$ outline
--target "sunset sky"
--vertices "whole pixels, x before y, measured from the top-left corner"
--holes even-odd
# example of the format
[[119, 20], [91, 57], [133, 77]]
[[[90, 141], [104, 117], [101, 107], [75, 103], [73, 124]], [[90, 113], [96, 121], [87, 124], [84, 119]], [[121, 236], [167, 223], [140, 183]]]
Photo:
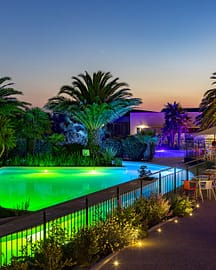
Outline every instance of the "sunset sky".
[[212, 87], [210, 77], [212, 73], [216, 71], [216, 37], [215, 33], [216, 17], [216, 1], [204, 0], [81, 0], [0, 0], [1, 13], [0, 20], [1, 31], [0, 46], [0, 77], [10, 76], [15, 84], [14, 88], [22, 91], [24, 95], [20, 99], [31, 102], [33, 106], [43, 107], [48, 99], [56, 95], [62, 85], [71, 84], [71, 77], [87, 71], [91, 73], [101, 70], [110, 72], [121, 81], [128, 83], [134, 96], [143, 99], [142, 109], [160, 111], [167, 102], [177, 101], [184, 107], [198, 107], [205, 91]]

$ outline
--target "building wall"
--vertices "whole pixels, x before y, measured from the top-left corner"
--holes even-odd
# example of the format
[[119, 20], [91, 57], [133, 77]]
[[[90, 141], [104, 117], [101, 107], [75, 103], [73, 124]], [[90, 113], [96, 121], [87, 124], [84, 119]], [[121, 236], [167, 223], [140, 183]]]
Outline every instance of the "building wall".
[[[131, 111], [133, 112], [130, 112], [130, 135], [132, 135], [136, 134], [138, 129], [141, 128], [149, 128], [155, 130], [156, 133], [161, 133], [161, 130], [164, 124], [164, 112], [140, 112], [142, 111], [135, 112]], [[197, 128], [194, 124], [195, 117], [200, 113], [197, 112], [187, 112], [188, 116], [191, 118], [190, 122], [189, 127], [193, 129]]]
[[163, 127], [164, 121], [164, 113], [162, 112], [131, 112], [130, 115], [130, 134], [133, 135], [137, 133], [137, 129], [140, 128], [150, 128], [156, 131], [156, 133], [161, 132], [161, 128]]

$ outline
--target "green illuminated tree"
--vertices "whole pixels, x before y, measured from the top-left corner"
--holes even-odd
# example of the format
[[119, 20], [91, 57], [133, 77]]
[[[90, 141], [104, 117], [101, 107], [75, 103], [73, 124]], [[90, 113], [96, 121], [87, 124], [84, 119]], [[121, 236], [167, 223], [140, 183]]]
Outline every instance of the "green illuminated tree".
[[10, 121], [7, 117], [0, 115], [0, 152], [0, 158], [2, 157], [5, 151], [13, 148], [16, 146], [16, 140], [15, 133]]
[[78, 75], [78, 77], [72, 77], [72, 86], [64, 85], [56, 96], [49, 99], [45, 107], [55, 112], [61, 112], [66, 113], [74, 120], [79, 122], [85, 126], [88, 131], [88, 137], [89, 139], [88, 144], [90, 148], [95, 149], [100, 145], [100, 140], [99, 135], [102, 127], [126, 113], [142, 103], [140, 98], [133, 98], [127, 84], [123, 82], [119, 82], [119, 78], [112, 79], [112, 75], [108, 72], [106, 73], [99, 71], [90, 76], [88, 72]]
[[41, 109], [37, 107], [33, 107], [35, 108], [27, 109], [25, 112], [20, 118], [17, 122], [17, 125], [18, 137], [26, 139], [27, 143], [27, 151], [34, 155], [35, 152], [35, 147], [37, 142], [38, 144], [42, 138], [47, 134], [51, 133], [51, 122], [49, 118], [48, 114]]
[[[216, 88], [213, 88], [206, 91], [199, 106], [201, 114], [196, 117], [195, 122], [196, 124], [200, 126], [201, 129], [206, 129], [216, 125]], [[215, 85], [216, 83], [216, 72], [214, 72], [210, 78], [215, 80], [212, 84], [213, 85]]]
[[112, 107], [112, 106], [107, 104], [107, 103], [98, 104], [94, 103], [94, 104], [86, 106], [83, 110], [73, 112], [73, 116], [74, 120], [81, 123], [86, 127], [88, 134], [88, 145], [91, 151], [95, 154], [100, 147], [101, 143], [101, 139], [100, 135], [101, 133], [101, 129], [108, 123], [119, 117], [123, 114], [125, 113], [125, 108], [122, 108], [121, 105], [116, 103], [116, 106]]

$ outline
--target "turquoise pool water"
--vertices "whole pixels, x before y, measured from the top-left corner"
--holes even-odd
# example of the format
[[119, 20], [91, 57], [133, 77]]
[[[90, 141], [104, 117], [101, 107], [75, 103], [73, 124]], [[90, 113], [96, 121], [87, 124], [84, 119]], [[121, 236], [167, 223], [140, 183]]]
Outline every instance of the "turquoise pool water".
[[25, 208], [26, 204], [29, 205], [28, 210], [34, 211], [44, 208], [76, 198], [122, 183], [129, 181], [138, 177], [138, 170], [141, 165], [145, 165], [153, 172], [154, 172], [168, 168], [168, 167], [159, 165], [140, 162], [125, 162], [124, 167], [118, 168], [106, 168], [98, 167], [94, 168], [84, 167], [80, 168], [32, 167], [6, 167], [0, 169], [0, 205], [4, 207], [20, 209]]

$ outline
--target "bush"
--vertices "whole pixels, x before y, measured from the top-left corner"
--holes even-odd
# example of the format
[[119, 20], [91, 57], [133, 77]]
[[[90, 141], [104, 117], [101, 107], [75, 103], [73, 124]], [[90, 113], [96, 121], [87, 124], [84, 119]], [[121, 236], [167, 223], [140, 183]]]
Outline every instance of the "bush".
[[104, 160], [104, 164], [110, 166], [112, 165], [112, 162], [116, 155], [117, 151], [117, 150], [114, 149], [116, 148], [109, 146], [108, 146], [103, 150], [105, 151], [101, 152], [102, 156]]
[[63, 247], [64, 243], [68, 241], [68, 239], [65, 230], [64, 230], [57, 225], [53, 223], [52, 227], [49, 232], [49, 237], [44, 241], [45, 240], [38, 241], [35, 243], [31, 244], [31, 249], [33, 253], [34, 256], [32, 260], [32, 264], [35, 268], [32, 269], [36, 269], [41, 270], [45, 269], [60, 270], [65, 268], [65, 266], [71, 266], [73, 265], [72, 260], [72, 258], [67, 258], [65, 259], [63, 255]]
[[145, 222], [142, 221], [142, 216], [138, 214], [134, 206], [133, 205], [116, 211], [115, 216], [117, 216], [120, 221], [121, 219], [121, 222], [126, 223], [126, 222], [130, 224], [131, 227], [132, 225], [133, 230], [135, 230], [137, 239], [142, 239], [146, 237], [147, 237], [148, 233], [147, 227]]
[[141, 178], [147, 176], [151, 174], [151, 171], [147, 169], [147, 166], [143, 165], [139, 167], [141, 168], [138, 170], [139, 176]]
[[164, 197], [162, 195], [152, 194], [149, 199], [145, 198], [142, 198], [138, 200], [134, 203], [135, 210], [136, 212], [140, 217], [141, 224], [143, 224], [143, 226], [151, 227], [157, 224], [163, 220], [170, 216], [170, 202]]
[[105, 139], [102, 143], [102, 149], [104, 149], [108, 147], [111, 147], [115, 149], [116, 151], [116, 156], [118, 157], [122, 157], [122, 153], [123, 155], [122, 150], [123, 152], [122, 147], [122, 143], [120, 139], [110, 138]]
[[118, 215], [110, 218], [105, 221], [103, 221], [97, 226], [96, 227], [96, 231], [98, 238], [97, 243], [98, 241], [99, 255], [101, 257], [103, 257], [126, 246], [131, 243], [135, 240], [137, 239], [137, 230], [133, 228], [133, 227], [130, 222], [123, 220], [119, 219]]
[[97, 240], [97, 235], [95, 229], [95, 227], [92, 227], [88, 228], [81, 228], [74, 236], [70, 241], [69, 243], [64, 246], [64, 253], [67, 258], [73, 258], [77, 265], [86, 266], [87, 266], [96, 261], [99, 257], [98, 255], [99, 251]]
[[123, 140], [122, 141], [123, 150], [123, 154], [126, 158], [127, 157], [132, 160], [141, 160], [143, 158], [143, 154], [145, 150], [146, 146], [139, 141], [135, 136], [130, 136]]
[[187, 196], [182, 196], [178, 194], [172, 196], [170, 201], [171, 203], [171, 208], [170, 208], [172, 212], [173, 216], [182, 216], [189, 215], [193, 210], [193, 202], [189, 200], [189, 197]]
[[73, 239], [69, 239], [65, 231], [55, 224], [53, 224], [49, 233], [49, 237], [43, 241], [38, 241], [35, 243], [30, 243], [30, 248], [34, 257], [29, 258], [26, 251], [29, 250], [28, 244], [23, 251], [23, 256], [19, 258], [14, 258], [10, 266], [1, 267], [1, 269], [10, 270], [42, 270], [44, 269], [61, 270], [71, 269], [72, 265], [86, 267], [104, 257], [133, 243], [137, 240], [146, 237], [148, 232], [147, 229], [157, 224], [172, 215], [179, 216], [183, 216], [191, 213], [193, 208], [193, 203], [186, 196], [175, 195], [169, 200], [161, 195], [153, 194], [148, 198], [141, 198], [136, 200], [133, 205], [126, 208], [119, 209], [111, 216], [107, 216], [106, 220], [100, 216], [97, 220], [95, 225], [88, 228], [83, 228], [73, 235]]

